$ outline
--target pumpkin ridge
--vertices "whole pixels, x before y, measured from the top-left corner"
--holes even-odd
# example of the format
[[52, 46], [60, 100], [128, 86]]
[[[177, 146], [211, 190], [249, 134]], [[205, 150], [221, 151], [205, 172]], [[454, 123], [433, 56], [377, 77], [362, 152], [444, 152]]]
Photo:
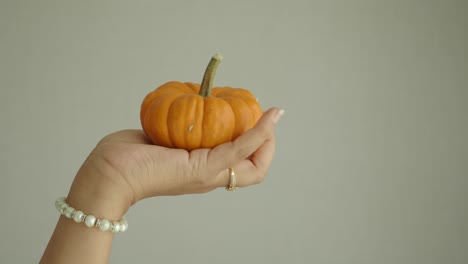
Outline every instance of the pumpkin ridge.
[[[165, 88], [168, 86], [162, 86], [164, 90], [164, 92], [160, 92], [162, 91], [162, 89], [158, 90], [155, 90], [147, 95], [141, 105], [140, 120], [144, 120], [144, 115], [146, 114], [147, 110], [152, 103], [159, 98], [163, 96], [179, 93], [183, 93], [183, 92], [179, 90], [173, 91], [165, 91], [169, 89]], [[164, 84], [167, 85], [167, 84], [168, 83]], [[159, 95], [158, 93], [159, 91]]]
[[[246, 97], [240, 96], [242, 97], [238, 97], [239, 99], [240, 100], [247, 106], [250, 111], [249, 111], [251, 115], [252, 120], [256, 120], [255, 113], [256, 111], [248, 101], [249, 100], [252, 100], [250, 99], [252, 98], [245, 96]], [[256, 124], [256, 122], [251, 125], [253, 126], [257, 125]], [[245, 100], [247, 98], [248, 100]]]
[[175, 148], [183, 148], [185, 147], [191, 149], [195, 148], [196, 144], [194, 139], [199, 137], [199, 126], [196, 118], [201, 106], [199, 102], [204, 100], [198, 95], [193, 93], [191, 94], [183, 94], [177, 97], [172, 103], [168, 109], [167, 114], [167, 120], [173, 120], [172, 122], [168, 122], [168, 134], [170, 135], [170, 139]]
[[237, 129], [238, 125], [236, 121], [236, 111], [229, 101], [228, 101], [223, 98], [219, 98], [221, 99], [226, 102], [227, 102], [227, 103], [231, 109], [233, 113], [233, 118], [234, 126], [233, 131], [232, 131], [230, 140], [232, 141], [234, 136], [234, 133]]
[[[185, 145], [189, 146], [187, 142], [190, 142], [191, 140], [190, 135], [191, 137], [191, 133], [195, 133], [196, 129], [197, 130], [195, 126], [197, 125], [197, 116], [199, 105], [202, 104], [203, 104], [204, 107], [204, 101], [203, 99], [199, 100], [197, 100], [199, 95], [198, 94], [190, 95], [191, 96], [193, 96], [197, 98], [192, 110], [193, 111], [195, 112], [193, 120], [192, 120], [190, 126], [189, 124], [188, 132], [185, 133], [185, 141], [187, 144]], [[202, 137], [200, 135], [199, 140], [195, 145], [199, 147], [201, 144], [201, 139]], [[191, 125], [191, 129], [190, 127]]]
[[[149, 107], [145, 115], [145, 124], [144, 128], [146, 127], [148, 134], [153, 142], [157, 144], [160, 144], [165, 147], [173, 147], [172, 143], [168, 137], [168, 128], [163, 126], [159, 126], [153, 121], [158, 120], [157, 117], [158, 113], [154, 111], [154, 107], [158, 109], [163, 106], [166, 100], [175, 100], [177, 94], [164, 94], [154, 100]], [[168, 109], [172, 103], [171, 101], [169, 105], [166, 109]], [[166, 113], [164, 119], [165, 117], [167, 121], [167, 115]], [[162, 129], [164, 131], [157, 131]]]
[[256, 125], [256, 123], [261, 116], [257, 117], [256, 116], [257, 109], [253, 107], [254, 106], [248, 103], [250, 102], [243, 100], [242, 98], [239, 100], [242, 100], [248, 108], [251, 111], [249, 111], [251, 115], [251, 117], [253, 121], [252, 127]]
[[234, 113], [229, 105], [229, 103], [222, 99], [214, 96], [210, 96], [205, 98], [203, 126], [203, 135], [201, 147], [204, 148], [212, 148], [218, 145], [229, 141], [232, 137], [234, 124], [232, 123]]
[[[198, 84], [190, 82], [184, 82], [185, 85], [192, 89], [193, 93], [198, 94], [200, 89], [199, 85]], [[198, 87], [196, 86], [198, 85]]]
[[167, 128], [168, 134], [168, 140], [171, 146], [174, 146], [174, 142], [173, 144], [170, 128], [169, 123], [172, 122], [168, 117], [169, 117], [169, 112], [175, 100], [177, 100], [178, 96], [177, 98], [173, 100], [167, 109], [166, 118], [166, 122], [165, 127]]
[[201, 123], [200, 121], [201, 127], [201, 134], [199, 146], [201, 146], [203, 142], [203, 139], [205, 135], [204, 134], [204, 130], [203, 130], [205, 118], [206, 105], [207, 105], [205, 101], [205, 98], [203, 98], [203, 110], [201, 116]]
[[[245, 89], [241, 88], [231, 88], [234, 90], [230, 90], [222, 91], [218, 96], [225, 98], [233, 98], [241, 100], [250, 110], [250, 112], [252, 116], [252, 120], [258, 120], [261, 116], [261, 115], [257, 117], [256, 113], [257, 113], [259, 109], [257, 100], [251, 92]], [[240, 94], [238, 92], [241, 91], [245, 91], [249, 92], [245, 94], [244, 93]], [[257, 123], [256, 122], [252, 124], [253, 126]]]

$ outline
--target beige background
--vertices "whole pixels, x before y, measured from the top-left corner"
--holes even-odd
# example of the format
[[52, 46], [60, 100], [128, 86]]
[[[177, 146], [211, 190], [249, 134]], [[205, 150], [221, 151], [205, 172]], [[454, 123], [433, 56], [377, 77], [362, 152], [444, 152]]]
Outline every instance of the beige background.
[[169, 80], [199, 81], [210, 56], [218, 50], [225, 56], [215, 83], [249, 88], [258, 96], [263, 107], [280, 106], [286, 108], [286, 115], [277, 128], [278, 144], [276, 156], [267, 180], [261, 185], [241, 190], [233, 194], [220, 190], [204, 195], [156, 198], [139, 203], [129, 211], [130, 232], [116, 237], [110, 263], [451, 263], [468, 263], [468, 3], [462, 1], [144, 1], [10, 1], [0, 0], [0, 117], [1, 177], [0, 263], [37, 263], [54, 228], [58, 215], [53, 205], [56, 198], [66, 194], [76, 171], [98, 140], [106, 134], [120, 129], [141, 127], [138, 120], [140, 103], [148, 91]]

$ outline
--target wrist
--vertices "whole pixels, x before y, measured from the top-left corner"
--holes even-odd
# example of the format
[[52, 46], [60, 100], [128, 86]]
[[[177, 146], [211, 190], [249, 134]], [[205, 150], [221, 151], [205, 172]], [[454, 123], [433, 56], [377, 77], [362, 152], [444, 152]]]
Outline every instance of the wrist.
[[131, 199], [123, 186], [117, 182], [111, 180], [111, 173], [103, 169], [99, 171], [88, 161], [86, 161], [77, 173], [66, 199], [67, 203], [71, 206], [90, 213], [99, 218], [104, 218], [117, 221], [127, 212], [132, 203]]

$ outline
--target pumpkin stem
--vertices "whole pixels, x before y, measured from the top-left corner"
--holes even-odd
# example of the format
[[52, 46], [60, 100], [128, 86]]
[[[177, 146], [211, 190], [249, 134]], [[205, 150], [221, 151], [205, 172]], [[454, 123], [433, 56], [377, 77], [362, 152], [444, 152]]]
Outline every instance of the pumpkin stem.
[[201, 84], [200, 89], [199, 95], [200, 95], [205, 98], [211, 95], [211, 91], [215, 74], [218, 66], [222, 59], [222, 55], [220, 53], [216, 53], [211, 59], [207, 67]]

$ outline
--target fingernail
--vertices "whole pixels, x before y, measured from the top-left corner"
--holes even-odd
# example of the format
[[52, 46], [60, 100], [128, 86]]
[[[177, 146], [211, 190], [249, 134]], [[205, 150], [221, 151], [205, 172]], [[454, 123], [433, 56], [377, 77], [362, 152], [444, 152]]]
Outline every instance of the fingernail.
[[273, 122], [276, 124], [284, 114], [285, 110], [283, 109], [279, 109], [281, 110], [277, 111], [274, 117]]

